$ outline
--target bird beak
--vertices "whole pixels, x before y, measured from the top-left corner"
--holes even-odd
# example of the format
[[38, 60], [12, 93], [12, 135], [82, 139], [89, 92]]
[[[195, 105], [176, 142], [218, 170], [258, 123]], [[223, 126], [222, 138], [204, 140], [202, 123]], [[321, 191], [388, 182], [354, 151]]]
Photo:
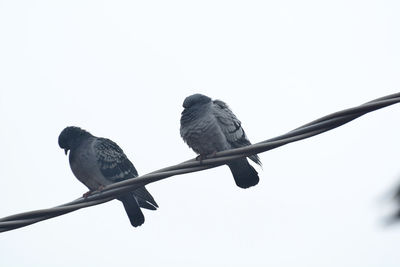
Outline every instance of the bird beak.
[[65, 153], [66, 156], [68, 152], [68, 149], [64, 149]]

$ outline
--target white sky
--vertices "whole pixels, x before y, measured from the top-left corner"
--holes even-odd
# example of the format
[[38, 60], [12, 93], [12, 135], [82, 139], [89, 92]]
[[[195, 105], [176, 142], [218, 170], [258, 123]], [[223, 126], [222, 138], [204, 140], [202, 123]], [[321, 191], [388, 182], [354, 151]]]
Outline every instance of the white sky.
[[[400, 87], [400, 1], [140, 1], [0, 1], [0, 201], [0, 217], [24, 211], [55, 206], [80, 197], [87, 189], [74, 178], [64, 154], [57, 144], [58, 135], [64, 127], [72, 125], [83, 127], [95, 135], [110, 138], [120, 145], [141, 174], [184, 161], [195, 156], [179, 137], [179, 120], [184, 98], [193, 93], [200, 92], [227, 102], [241, 121], [251, 141], [258, 142], [286, 132], [321, 116], [399, 91]], [[256, 266], [304, 266], [309, 267], [400, 266], [400, 227], [383, 227], [383, 221], [390, 208], [388, 194], [400, 179], [399, 149], [400, 145], [399, 107], [395, 105], [367, 115], [342, 127], [316, 137], [261, 154], [264, 170], [258, 168], [261, 180], [255, 188], [244, 190], [236, 187], [227, 167], [172, 178], [147, 186], [161, 207], [157, 212], [145, 210], [146, 222], [141, 228], [131, 228], [121, 203], [113, 201], [0, 235], [0, 266]]]

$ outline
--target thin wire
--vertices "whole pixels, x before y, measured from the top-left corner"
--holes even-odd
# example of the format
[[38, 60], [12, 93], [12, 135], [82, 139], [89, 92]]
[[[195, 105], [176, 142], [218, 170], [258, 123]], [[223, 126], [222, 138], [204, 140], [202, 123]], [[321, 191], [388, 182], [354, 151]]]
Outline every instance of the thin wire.
[[141, 186], [177, 175], [200, 171], [223, 165], [235, 159], [244, 157], [264, 152], [284, 145], [311, 137], [336, 128], [370, 112], [395, 104], [400, 102], [400, 92], [373, 100], [359, 106], [333, 113], [313, 121], [295, 129], [285, 134], [248, 146], [240, 148], [218, 152], [214, 157], [205, 159], [201, 161], [193, 159], [140, 176], [106, 186], [101, 192], [94, 193], [86, 198], [80, 198], [65, 204], [51, 208], [32, 211], [17, 214], [5, 217], [0, 219], [0, 232], [4, 232], [12, 230], [75, 211], [79, 209], [101, 204], [112, 200], [123, 193], [131, 191]]

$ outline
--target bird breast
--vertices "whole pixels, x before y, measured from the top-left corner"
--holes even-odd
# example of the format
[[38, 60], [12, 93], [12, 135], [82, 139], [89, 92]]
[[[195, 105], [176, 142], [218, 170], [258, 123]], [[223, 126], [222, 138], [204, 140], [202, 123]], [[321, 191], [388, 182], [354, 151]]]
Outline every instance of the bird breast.
[[181, 134], [186, 143], [197, 153], [202, 155], [206, 155], [211, 154], [215, 152], [221, 151], [229, 148], [229, 145], [215, 117], [211, 114], [203, 114], [203, 116], [186, 121], [181, 127]]
[[100, 186], [104, 186], [110, 184], [110, 181], [106, 180], [100, 171], [99, 166], [97, 163], [97, 158], [91, 145], [92, 143], [88, 142], [89, 144], [85, 146], [78, 147], [71, 152], [69, 157], [71, 169], [73, 173], [78, 180], [84, 184], [91, 190], [97, 190]]

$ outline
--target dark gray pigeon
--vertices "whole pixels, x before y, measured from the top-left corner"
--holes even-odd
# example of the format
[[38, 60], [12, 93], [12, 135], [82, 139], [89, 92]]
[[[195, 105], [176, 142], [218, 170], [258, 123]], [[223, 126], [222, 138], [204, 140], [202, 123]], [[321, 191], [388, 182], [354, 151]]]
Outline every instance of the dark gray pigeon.
[[[184, 109], [182, 113], [180, 122], [181, 124], [180, 133], [184, 141], [202, 158], [220, 151], [247, 146], [251, 144], [246, 135], [239, 121], [229, 108], [227, 104], [219, 100], [214, 100], [202, 94], [195, 94], [186, 98], [183, 103]], [[233, 161], [228, 164], [237, 185], [242, 188], [247, 188], [256, 185], [259, 181], [258, 173], [249, 163], [246, 158], [242, 158]], [[260, 158], [256, 155], [251, 155], [250, 159], [261, 166]]]
[[[60, 147], [65, 150], [65, 155], [70, 149], [69, 159], [71, 170], [78, 180], [85, 184], [89, 189], [89, 193], [97, 190], [101, 190], [104, 186], [138, 176], [136, 169], [126, 156], [121, 148], [115, 143], [109, 139], [96, 137], [84, 130], [78, 127], [68, 127], [63, 130], [59, 136], [58, 141]], [[156, 210], [158, 206], [154, 199], [144, 186], [116, 198], [122, 202], [132, 225], [135, 227], [142, 225], [145, 219], [140, 207], [152, 210]]]

